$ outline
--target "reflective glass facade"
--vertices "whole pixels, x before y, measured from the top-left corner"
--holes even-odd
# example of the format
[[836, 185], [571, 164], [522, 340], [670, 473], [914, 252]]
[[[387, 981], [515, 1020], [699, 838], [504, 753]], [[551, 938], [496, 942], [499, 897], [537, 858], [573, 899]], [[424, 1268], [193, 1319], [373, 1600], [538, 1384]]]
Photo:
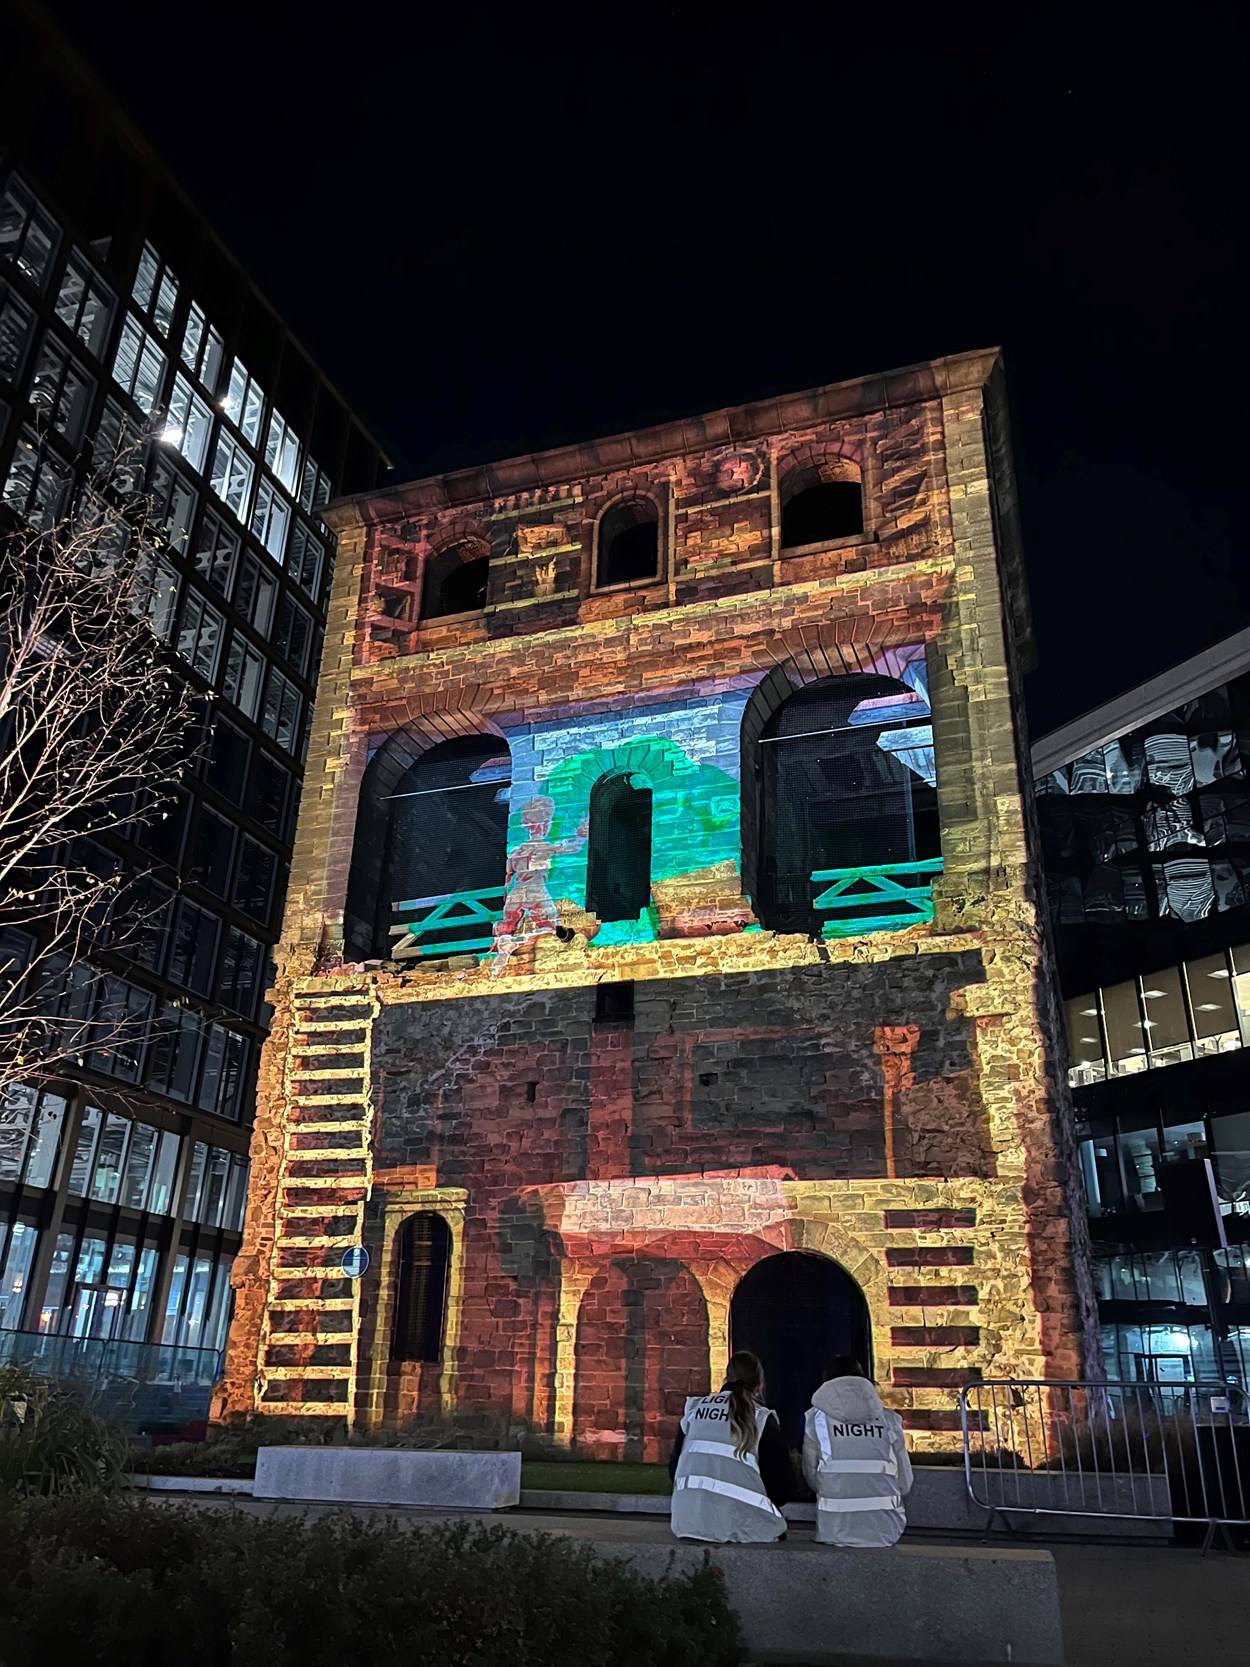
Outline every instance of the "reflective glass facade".
[[[1036, 783], [1047, 888], [1065, 1006], [1068, 1053], [1108, 1369], [1129, 1379], [1247, 1375], [1250, 1359], [1250, 867], [1250, 643], [1235, 639], [1212, 650], [1225, 672], [1206, 686], [1192, 663], [1143, 688], [1140, 720], [1057, 764], [1045, 739], [1034, 750], [1053, 766]], [[1226, 1245], [1196, 1243], [1166, 1199], [1171, 1165], [1209, 1161]], [[1106, 735], [1100, 713], [1071, 728]]]
[[[144, 932], [98, 952], [108, 975], [93, 998], [143, 1021], [133, 1041], [89, 1054], [76, 1078], [41, 1094], [19, 1084], [0, 1107], [0, 1329], [220, 1349], [230, 1310], [229, 1269], [242, 1226], [254, 1075], [269, 1016], [264, 1001], [280, 921], [333, 560], [333, 541], [319, 514], [331, 496], [373, 487], [385, 465], [379, 449], [152, 156], [133, 143], [106, 93], [43, 24], [3, 25], [14, 73], [0, 101], [0, 515], [16, 522], [94, 513], [123, 540], [132, 534], [111, 495], [114, 484], [145, 494], [160, 530], [150, 552], [148, 614], [202, 700], [203, 752], [167, 817], [126, 836], [79, 842], [78, 861], [139, 873], [147, 908]], [[6, 948], [22, 951], [21, 925], [6, 929]]]

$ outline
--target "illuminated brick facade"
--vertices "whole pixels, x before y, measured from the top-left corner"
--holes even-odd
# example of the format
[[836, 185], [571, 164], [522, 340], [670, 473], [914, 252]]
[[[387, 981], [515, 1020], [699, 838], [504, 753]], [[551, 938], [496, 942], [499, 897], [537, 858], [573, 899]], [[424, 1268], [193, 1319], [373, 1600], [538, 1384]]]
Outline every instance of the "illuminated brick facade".
[[[393, 1424], [419, 1411], [492, 1410], [596, 1456], [660, 1456], [685, 1394], [713, 1385], [731, 1340], [760, 1347], [795, 1398], [815, 1345], [870, 1349], [876, 1377], [921, 1449], [955, 1441], [957, 1385], [974, 1376], [1078, 1376], [1091, 1364], [1092, 1304], [1020, 762], [1019, 672], [1030, 646], [997, 356], [980, 353], [394, 489], [331, 510], [340, 551], [253, 1148], [253, 1181], [221, 1410], [297, 1411]], [[804, 540], [810, 521], [850, 492], [863, 528]], [[364, 1278], [348, 1280], [339, 1261], [358, 1242], [371, 1254]]]

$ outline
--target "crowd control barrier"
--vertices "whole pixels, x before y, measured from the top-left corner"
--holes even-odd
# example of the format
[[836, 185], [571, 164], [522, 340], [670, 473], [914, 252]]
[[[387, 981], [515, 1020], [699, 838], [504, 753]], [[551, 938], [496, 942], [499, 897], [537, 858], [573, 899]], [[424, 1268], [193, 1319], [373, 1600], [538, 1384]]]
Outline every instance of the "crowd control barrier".
[[1250, 1416], [1246, 1392], [1228, 1384], [1181, 1382], [1066, 1382], [987, 1380], [966, 1385], [960, 1396], [966, 1482], [971, 1502], [1008, 1528], [1020, 1526], [1016, 1518], [1088, 1517], [1094, 1534], [1100, 1519], [1135, 1520], [1168, 1536], [1183, 1523], [1205, 1527], [1204, 1551], [1219, 1533], [1230, 1546], [1250, 1544]]

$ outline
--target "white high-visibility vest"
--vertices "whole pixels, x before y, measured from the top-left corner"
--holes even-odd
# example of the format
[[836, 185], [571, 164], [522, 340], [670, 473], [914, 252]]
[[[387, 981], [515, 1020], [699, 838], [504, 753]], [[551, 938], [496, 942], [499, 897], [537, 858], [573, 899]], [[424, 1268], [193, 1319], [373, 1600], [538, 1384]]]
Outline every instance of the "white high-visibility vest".
[[898, 1415], [884, 1408], [873, 1385], [864, 1379], [848, 1378], [828, 1382], [818, 1390], [805, 1419], [804, 1472], [817, 1497], [816, 1537], [823, 1542], [845, 1546], [888, 1546], [896, 1543], [906, 1524], [902, 1498], [911, 1486], [912, 1474]]
[[784, 1518], [769, 1498], [760, 1475], [758, 1453], [760, 1437], [769, 1418], [775, 1416], [768, 1408], [756, 1407], [752, 1443], [742, 1456], [735, 1451], [735, 1435], [730, 1422], [730, 1394], [725, 1392], [713, 1396], [688, 1398], [681, 1423], [684, 1439], [674, 1481], [670, 1522], [675, 1536], [717, 1542], [753, 1543], [775, 1540], [787, 1531]]

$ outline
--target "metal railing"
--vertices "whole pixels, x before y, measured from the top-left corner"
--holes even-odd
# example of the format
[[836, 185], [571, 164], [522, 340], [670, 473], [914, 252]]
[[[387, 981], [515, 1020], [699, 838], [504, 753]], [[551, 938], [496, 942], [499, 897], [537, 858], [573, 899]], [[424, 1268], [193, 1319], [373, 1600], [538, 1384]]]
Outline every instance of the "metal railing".
[[1246, 1393], [1227, 1384], [1175, 1382], [1057, 1382], [982, 1381], [966, 1386], [960, 1397], [966, 1481], [971, 1502], [1010, 1528], [1012, 1516], [1061, 1516], [1153, 1522], [1169, 1534], [1176, 1523], [1206, 1525], [1206, 1547], [1218, 1532], [1250, 1525], [1250, 1423]]
[[66, 1382], [101, 1417], [133, 1435], [171, 1432], [207, 1420], [212, 1388], [221, 1373], [221, 1354], [214, 1350], [116, 1340], [86, 1339], [16, 1331], [0, 1333], [0, 1365], [27, 1367], [30, 1371]]
[[937, 857], [906, 862], [860, 867], [822, 869], [810, 873], [811, 883], [823, 886], [811, 902], [814, 910], [829, 917], [822, 924], [822, 937], [827, 939], [883, 930], [897, 930], [927, 922], [933, 918], [932, 881], [943, 869], [943, 858]]
[[390, 927], [390, 936], [395, 940], [391, 952], [394, 959], [488, 951], [494, 946], [494, 925], [503, 915], [504, 888], [500, 886], [400, 901], [392, 904], [392, 912], [404, 922]]

